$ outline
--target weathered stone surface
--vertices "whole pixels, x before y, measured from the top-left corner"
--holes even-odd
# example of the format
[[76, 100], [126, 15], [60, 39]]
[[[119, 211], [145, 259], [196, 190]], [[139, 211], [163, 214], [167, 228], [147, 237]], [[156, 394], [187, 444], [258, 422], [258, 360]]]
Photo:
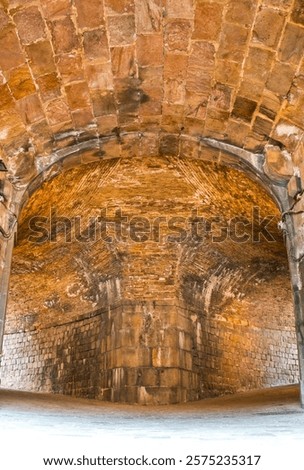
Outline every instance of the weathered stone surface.
[[74, 109], [85, 108], [89, 106], [90, 106], [89, 90], [86, 82], [79, 82], [81, 83], [70, 84], [72, 85], [67, 85], [65, 88], [70, 108], [74, 110]]
[[[188, 239], [181, 250], [179, 242], [169, 242], [166, 235], [179, 236], [188, 218], [193, 216], [193, 208], [198, 206], [200, 215], [209, 217], [220, 212], [230, 219], [241, 213], [246, 217], [252, 217], [252, 204], [261, 207], [261, 217], [277, 212], [273, 204], [261, 188], [238, 172], [220, 167], [215, 175], [212, 164], [203, 161], [175, 158], [178, 153], [179, 135], [162, 135], [160, 150], [166, 158], [152, 157], [136, 158], [136, 151], [131, 158], [104, 160], [110, 146], [103, 146], [103, 159], [82, 167], [67, 171], [50, 181], [30, 199], [24, 211], [14, 258], [5, 350], [0, 378], [6, 386], [126, 402], [149, 403], [173, 403], [233, 392], [245, 388], [255, 388], [284, 381], [288, 383], [297, 379], [296, 352], [291, 299], [288, 295], [286, 262], [280, 251], [282, 242], [280, 238], [273, 243], [243, 244], [239, 250], [232, 241], [216, 244], [210, 249], [209, 242], [195, 243]], [[57, 217], [64, 215], [71, 218], [81, 213], [85, 229], [85, 218], [98, 206], [98, 215], [105, 203], [109, 208], [109, 234], [114, 235], [114, 220], [118, 231], [111, 243], [101, 239], [92, 243], [76, 241], [66, 244], [64, 240], [69, 233], [61, 228], [52, 232], [56, 240], [36, 244], [29, 241], [29, 221], [32, 214], [49, 215], [49, 205], [56, 209]], [[121, 147], [126, 154], [139, 145], [140, 137], [121, 136]], [[114, 215], [117, 206], [128, 220], [130, 230], [119, 229], [119, 214]], [[68, 170], [81, 159], [81, 155], [69, 157], [62, 165]], [[21, 314], [18, 304], [19, 295], [24, 299], [25, 289], [30, 300], [25, 303]], [[119, 155], [118, 144], [111, 142], [113, 155]], [[269, 228], [273, 234], [278, 235], [275, 219]], [[43, 292], [37, 287], [42, 274], [44, 282]], [[42, 266], [35, 263], [43, 256], [48, 257]], [[174, 216], [175, 226], [163, 222]], [[269, 292], [277, 293], [269, 306]], [[85, 181], [90, 181], [92, 191], [88, 193]], [[97, 148], [92, 150], [91, 158], [98, 157]], [[155, 239], [138, 240], [144, 234]], [[197, 194], [204, 204], [197, 206]], [[146, 139], [146, 148], [150, 148], [151, 139]], [[143, 219], [149, 226], [143, 231]], [[32, 260], [28, 257], [30, 243]], [[56, 280], [60, 271], [60, 285]], [[235, 357], [243, 358], [236, 364]], [[58, 144], [63, 136], [57, 135]]]
[[105, 61], [109, 61], [109, 55], [108, 42], [106, 33], [104, 29], [97, 29], [99, 30], [86, 31], [83, 36], [83, 40], [84, 50], [85, 54], [88, 59], [97, 59]]
[[196, 8], [195, 13], [194, 24], [193, 39], [201, 39], [213, 41], [217, 41], [221, 30], [222, 17], [223, 11], [223, 5], [216, 3], [212, 3], [201, 1], [199, 1]]
[[192, 32], [192, 23], [188, 20], [172, 20], [167, 22], [165, 26], [165, 32], [164, 43], [165, 47], [169, 50], [176, 51], [188, 51], [190, 44], [190, 39]]
[[29, 70], [28, 66], [23, 66], [18, 68], [11, 70], [8, 76], [8, 84], [10, 88], [15, 99], [18, 100], [26, 96], [30, 95], [36, 91], [36, 89]]
[[277, 44], [280, 38], [285, 19], [285, 15], [275, 10], [266, 8], [260, 10], [257, 15], [255, 23], [253, 32], [255, 41], [263, 44], [266, 46], [274, 48]]
[[274, 58], [274, 53], [268, 50], [264, 50], [256, 47], [253, 47], [249, 49], [249, 54], [246, 61], [244, 71], [244, 76], [245, 80], [251, 79], [255, 81], [260, 81], [264, 83], [268, 76], [270, 71], [270, 66]]
[[134, 0], [105, 0], [105, 4], [106, 14], [109, 15], [117, 14], [118, 15], [130, 13], [134, 13]]
[[247, 42], [248, 35], [248, 31], [245, 27], [235, 24], [227, 23], [223, 25], [222, 32], [218, 54], [219, 58], [231, 61], [239, 62], [243, 60], [244, 56], [245, 47]]
[[[272, 91], [277, 94], [282, 96], [286, 96], [291, 87], [292, 83], [295, 73], [294, 69], [288, 64], [276, 63], [267, 81], [266, 85], [268, 90]], [[281, 77], [279, 81], [278, 77]]]
[[45, 28], [45, 24], [39, 10], [35, 5], [17, 12], [13, 17], [16, 24], [18, 32], [20, 39], [23, 44], [29, 44], [38, 40], [46, 37]]
[[119, 47], [111, 48], [111, 59], [112, 65], [113, 75], [118, 78], [131, 77], [136, 74], [135, 55], [135, 46], [126, 46], [124, 47]]
[[150, 32], [155, 32], [160, 31], [161, 27], [162, 13], [162, 0], [135, 0], [136, 16], [137, 17], [136, 28], [137, 33], [140, 34]]
[[250, 0], [242, 0], [237, 2], [234, 0], [229, 0], [228, 7], [225, 20], [232, 23], [237, 23], [248, 27], [251, 23], [254, 16], [255, 10], [255, 3]]
[[241, 97], [237, 97], [235, 101], [232, 113], [233, 116], [244, 120], [250, 122], [254, 113], [256, 109], [257, 103], [253, 101], [246, 98]]
[[138, 36], [136, 44], [137, 58], [138, 62], [141, 67], [152, 66], [157, 66], [162, 64], [163, 60], [163, 39], [162, 35], [158, 34], [151, 34], [147, 35], [142, 35]]
[[40, 76], [49, 73], [55, 72], [56, 68], [55, 69], [55, 64], [53, 56], [53, 51], [51, 45], [49, 41], [40, 41], [36, 43], [29, 45], [26, 49], [27, 55], [29, 59], [32, 72], [36, 76]]
[[57, 57], [56, 58], [58, 70], [60, 73], [61, 78], [64, 83], [69, 83], [75, 81], [80, 81], [84, 80], [84, 74], [82, 58], [78, 53], [74, 52], [69, 54], [63, 54]]
[[17, 108], [23, 120], [26, 125], [31, 124], [44, 118], [44, 114], [37, 94], [36, 93], [29, 96], [24, 97], [24, 98], [19, 100], [17, 104]]
[[304, 25], [304, 6], [301, 0], [295, 0], [295, 1], [292, 12], [291, 19], [293, 22], [299, 24]]
[[77, 9], [77, 23], [80, 28], [98, 28], [103, 22], [103, 14], [104, 16], [103, 7], [103, 0], [90, 0], [90, 2], [83, 0], [75, 0], [75, 5]]
[[62, 16], [67, 15], [70, 13], [71, 4], [71, 0], [43, 0], [45, 1], [41, 2], [41, 6], [43, 10], [46, 17], [47, 18], [51, 18], [51, 19]]
[[1, 51], [0, 58], [0, 66], [2, 70], [8, 70], [24, 63], [24, 58], [21, 50], [19, 41], [16, 33], [10, 26], [0, 32], [0, 47]]
[[110, 39], [110, 46], [115, 46], [131, 44], [135, 41], [135, 19], [134, 15], [125, 15], [121, 16], [108, 16], [108, 23]]
[[88, 85], [90, 89], [98, 89], [102, 90], [113, 89], [113, 76], [111, 72], [111, 64], [106, 63], [104, 64], [88, 64], [85, 69]]
[[58, 99], [51, 101], [46, 107], [46, 114], [50, 125], [55, 125], [60, 123], [61, 122], [69, 122], [71, 118], [69, 111], [68, 105], [67, 104], [64, 100], [60, 99]]
[[75, 49], [79, 46], [79, 42], [76, 33], [75, 27], [70, 17], [64, 18], [52, 21], [49, 25], [52, 35], [54, 48], [56, 54], [62, 53], [69, 52]]
[[191, 19], [194, 17], [193, 0], [186, 0], [182, 3], [177, 2], [174, 0], [165, 0], [166, 14], [167, 14], [169, 18], [187, 18]]
[[96, 116], [111, 115], [116, 113], [115, 100], [114, 94], [111, 92], [106, 92], [108, 93], [101, 94], [99, 93], [95, 95], [93, 93], [92, 97], [94, 114]]
[[285, 32], [283, 36], [282, 42], [279, 49], [279, 59], [285, 62], [289, 62], [295, 64], [297, 63], [302, 55], [304, 44], [304, 30], [299, 26], [289, 23], [286, 27]]

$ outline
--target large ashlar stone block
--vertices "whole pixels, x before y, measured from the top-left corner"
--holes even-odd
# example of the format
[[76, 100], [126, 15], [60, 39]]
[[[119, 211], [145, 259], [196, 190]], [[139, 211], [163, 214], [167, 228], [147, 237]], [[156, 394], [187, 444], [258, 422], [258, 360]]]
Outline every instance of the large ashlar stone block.
[[270, 145], [265, 148], [266, 165], [265, 170], [271, 175], [275, 177], [279, 177], [286, 178], [290, 177], [293, 173], [294, 169], [293, 163], [291, 157], [288, 153], [283, 151], [279, 147]]
[[192, 25], [191, 21], [182, 19], [175, 19], [167, 22], [165, 26], [164, 37], [164, 44], [166, 49], [170, 51], [186, 52], [189, 48], [192, 31]]
[[26, 8], [19, 11], [13, 17], [17, 27], [18, 32], [20, 39], [23, 44], [29, 44], [46, 37], [45, 26], [43, 19], [39, 10], [36, 6], [31, 6], [28, 8]]
[[26, 51], [32, 71], [35, 76], [45, 75], [45, 74], [54, 72], [56, 70], [53, 56], [53, 52], [52, 47], [50, 42], [42, 40], [42, 41], [37, 42], [26, 47]]
[[108, 16], [108, 24], [110, 40], [110, 46], [115, 46], [126, 45], [134, 43], [135, 37], [135, 19], [134, 15], [120, 15], [116, 16]]
[[285, 19], [285, 15], [283, 13], [273, 9], [268, 8], [264, 8], [258, 12], [254, 26], [253, 35], [254, 41], [261, 43], [268, 47], [276, 47], [280, 37], [284, 23]]
[[77, 21], [79, 28], [97, 28], [102, 24], [103, 20], [103, 0], [90, 0], [89, 2], [86, 0], [75, 0], [75, 5], [77, 9]]
[[71, 0], [44, 0], [41, 4], [45, 17], [51, 19], [69, 14], [70, 13], [71, 5]]
[[109, 60], [109, 52], [107, 35], [105, 29], [95, 29], [97, 30], [86, 31], [84, 32], [83, 39], [84, 51], [86, 56], [89, 60], [96, 59], [107, 61]]
[[27, 65], [16, 68], [10, 71], [8, 75], [8, 84], [10, 88], [15, 99], [18, 100], [34, 93], [35, 93], [36, 89], [29, 69]]
[[162, 13], [162, 0], [135, 0], [136, 22], [137, 33], [139, 34], [159, 31], [161, 27]]
[[238, 96], [235, 101], [234, 106], [232, 113], [232, 115], [236, 118], [242, 119], [242, 120], [250, 122], [254, 113], [256, 109], [257, 104], [255, 101], [239, 96]]
[[202, 2], [198, 2], [195, 11], [194, 25], [194, 29], [192, 37], [194, 39], [203, 39], [213, 41], [217, 41], [221, 30], [223, 10], [223, 5], [216, 3]]
[[75, 28], [74, 24], [69, 16], [63, 18], [57, 19], [49, 23], [50, 28], [53, 40], [53, 44], [56, 54], [64, 53], [69, 52], [75, 49], [79, 46], [79, 41]]
[[135, 6], [134, 4], [134, 0], [105, 0], [105, 6], [106, 14], [110, 16], [111, 15], [118, 15], [134, 13]]
[[194, 1], [192, 0], [185, 0], [182, 2], [178, 2], [175, 0], [166, 0], [165, 4], [166, 12], [167, 16], [170, 18], [183, 18], [192, 19], [194, 16]]
[[138, 36], [136, 44], [137, 56], [138, 63], [142, 67], [160, 66], [163, 62], [163, 38], [161, 34], [150, 34], [148, 35], [142, 35]]
[[237, 23], [241, 25], [245, 25], [246, 26], [250, 24], [254, 16], [255, 11], [255, 7], [254, 3], [250, 0], [241, 0], [237, 2], [234, 0], [230, 0], [228, 4], [227, 12], [225, 17], [226, 21], [233, 23]]
[[39, 99], [38, 95], [36, 93], [29, 96], [24, 97], [23, 99], [19, 100], [16, 106], [21, 117], [23, 121], [26, 125], [31, 124], [43, 119], [44, 115]]
[[285, 30], [281, 44], [279, 50], [279, 60], [285, 62], [289, 62], [297, 65], [301, 58], [303, 53], [304, 41], [304, 29], [300, 26], [288, 23]]
[[1, 52], [0, 57], [0, 66], [3, 71], [11, 69], [20, 65], [24, 63], [24, 58], [21, 50], [20, 43], [15, 30], [10, 26], [6, 27], [0, 33], [0, 48]]

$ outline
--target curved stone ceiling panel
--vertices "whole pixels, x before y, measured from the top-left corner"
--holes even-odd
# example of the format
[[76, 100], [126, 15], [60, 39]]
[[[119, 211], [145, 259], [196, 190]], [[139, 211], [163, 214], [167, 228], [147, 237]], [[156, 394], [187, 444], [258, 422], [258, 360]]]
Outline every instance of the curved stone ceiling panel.
[[211, 1], [135, 0], [35, 0], [28, 2], [20, 0], [2, 0], [0, 7], [0, 48], [0, 140], [2, 155], [11, 172], [23, 178], [25, 171], [32, 173], [38, 159], [63, 147], [96, 137], [124, 131], [157, 131], [214, 137], [254, 151], [262, 149], [267, 142], [274, 142], [294, 153], [301, 143], [303, 132], [303, 110], [304, 84], [303, 77], [304, 23], [300, 1], [215, 0]]

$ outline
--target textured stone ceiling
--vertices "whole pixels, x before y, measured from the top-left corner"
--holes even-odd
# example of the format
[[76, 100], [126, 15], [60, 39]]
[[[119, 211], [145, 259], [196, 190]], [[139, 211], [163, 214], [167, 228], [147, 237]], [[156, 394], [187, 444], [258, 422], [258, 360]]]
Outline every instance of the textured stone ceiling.
[[293, 153], [300, 144], [303, 132], [304, 68], [303, 60], [304, 40], [304, 17], [302, 0], [73, 0], [0, 0], [0, 136], [1, 154], [11, 172], [25, 180], [36, 171], [40, 159], [61, 148], [97, 137], [125, 131], [147, 131], [215, 137], [254, 151], [273, 140]]
[[[203, 311], [209, 308], [211, 298], [203, 300], [201, 293], [218, 295], [212, 307], [221, 310], [227, 301], [232, 302], [239, 308], [254, 298], [257, 303], [261, 294], [259, 286], [262, 282], [265, 299], [260, 304], [269, 311], [279, 309], [274, 298], [270, 307], [267, 295], [273, 297], [274, 290], [280, 292], [280, 302], [287, 305], [285, 315], [292, 313], [290, 288], [285, 248], [277, 224], [279, 217], [278, 209], [260, 186], [238, 171], [198, 160], [189, 161], [175, 158], [148, 158], [144, 159], [128, 158], [84, 165], [68, 171], [45, 183], [32, 197], [22, 212], [18, 234], [18, 243], [14, 250], [7, 328], [37, 328], [41, 324], [60, 324], [88, 313], [126, 300], [149, 301], [198, 303]], [[75, 217], [81, 217], [81, 230], [85, 237], [90, 217], [101, 216], [116, 221], [116, 233], [112, 222], [107, 225], [107, 232], [87, 240], [76, 240]], [[252, 237], [252, 209], [259, 206], [261, 220], [270, 215], [271, 221], [267, 227], [274, 239], [271, 243], [262, 235], [255, 243]], [[235, 233], [238, 238], [245, 232], [251, 236], [247, 240], [234, 240], [232, 234], [219, 242], [220, 230], [236, 216], [248, 219], [249, 226], [240, 224]], [[221, 217], [222, 223], [213, 223], [212, 232], [215, 238], [210, 238], [202, 222], [194, 233], [190, 220], [198, 216], [212, 222], [212, 217]], [[50, 219], [56, 217], [68, 217], [72, 222], [71, 229], [66, 232], [61, 224], [51, 231]], [[132, 221], [143, 216], [148, 223], [143, 231], [132, 232]], [[48, 238], [38, 239], [42, 234], [41, 227], [48, 229]], [[118, 230], [119, 215], [116, 210], [121, 210], [122, 230]], [[33, 217], [46, 217], [39, 220], [37, 226], [33, 226]], [[254, 306], [251, 317], [261, 309]], [[180, 240], [181, 233], [180, 228], [187, 231]]]

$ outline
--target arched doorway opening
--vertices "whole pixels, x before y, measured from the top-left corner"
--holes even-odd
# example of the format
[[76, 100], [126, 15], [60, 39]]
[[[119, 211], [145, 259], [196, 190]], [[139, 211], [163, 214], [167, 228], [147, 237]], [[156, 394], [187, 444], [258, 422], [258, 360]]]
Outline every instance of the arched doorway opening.
[[[279, 211], [263, 188], [238, 171], [198, 158], [189, 159], [166, 155], [135, 158], [127, 155], [123, 158], [100, 161], [72, 169], [45, 183], [31, 198], [22, 213], [12, 271], [11, 290], [1, 371], [2, 385], [35, 390], [59, 392], [118, 401], [145, 403], [173, 403], [243, 390], [296, 382], [298, 378], [296, 342], [288, 266], [282, 235], [278, 229]], [[266, 229], [262, 222], [269, 217]]]

